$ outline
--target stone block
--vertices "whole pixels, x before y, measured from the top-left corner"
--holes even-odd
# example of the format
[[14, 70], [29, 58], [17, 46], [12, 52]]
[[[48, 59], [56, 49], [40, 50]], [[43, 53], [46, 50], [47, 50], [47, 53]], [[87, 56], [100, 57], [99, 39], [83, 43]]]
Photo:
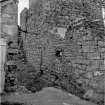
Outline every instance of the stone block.
[[[105, 54], [105, 48], [100, 48], [100, 52], [104, 52]], [[105, 46], [104, 45], [104, 47], [105, 47]]]
[[82, 46], [83, 53], [84, 52], [95, 52], [96, 51], [95, 46], [85, 45], [87, 46]]
[[103, 72], [101, 71], [95, 71], [93, 75], [95, 76], [99, 76], [103, 75]]
[[17, 15], [17, 6], [16, 8], [17, 4], [13, 3], [8, 3], [8, 5], [4, 8], [3, 9], [3, 13], [8, 14], [6, 13], [10, 14], [14, 14]]
[[83, 64], [85, 65], [80, 64], [76, 64], [76, 67], [77, 69], [86, 71], [86, 69], [87, 65]]
[[93, 73], [91, 72], [89, 72], [84, 75], [84, 76], [89, 79], [92, 79], [93, 77]]
[[92, 90], [87, 90], [87, 91], [84, 95], [83, 97], [87, 99], [91, 98], [93, 95], [94, 91]]
[[105, 59], [105, 52], [101, 52], [100, 55], [101, 55], [101, 59]]
[[92, 41], [92, 36], [90, 35], [86, 35], [88, 36], [83, 36], [83, 40], [86, 41]]
[[101, 47], [104, 46], [105, 48], [105, 41], [98, 41], [98, 45]]
[[101, 65], [100, 64], [99, 70], [104, 71], [105, 71], [105, 64]]
[[0, 23], [3, 24], [1, 23], [8, 24], [9, 22], [9, 24], [13, 23], [13, 20], [9, 18], [5, 17], [0, 17]]
[[12, 36], [17, 35], [18, 31], [18, 27], [15, 25], [3, 25], [3, 33], [5, 33], [10, 36]]
[[102, 59], [100, 57], [100, 53], [96, 52], [92, 52], [94, 53], [87, 53], [87, 59], [94, 60]]
[[87, 71], [91, 71], [94, 70], [92, 71], [97, 70], [99, 69], [99, 67], [101, 60], [90, 60], [90, 63], [87, 67]]
[[84, 59], [79, 59], [77, 58], [76, 60], [76, 58], [72, 61], [77, 64], [82, 64], [89, 65], [90, 64], [90, 60]]
[[3, 15], [0, 17], [6, 18], [10, 18], [12, 16], [8, 14], [3, 13], [5, 14], [1, 14]]

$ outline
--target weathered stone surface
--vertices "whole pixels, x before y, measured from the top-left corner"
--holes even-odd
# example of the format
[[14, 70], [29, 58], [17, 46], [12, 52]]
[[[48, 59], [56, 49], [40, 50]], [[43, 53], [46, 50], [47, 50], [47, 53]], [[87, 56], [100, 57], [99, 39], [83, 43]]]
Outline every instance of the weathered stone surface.
[[[10, 72], [8, 68], [8, 66], [13, 65], [11, 70], [12, 70], [12, 68], [14, 73], [16, 69], [14, 71], [13, 66], [15, 65], [16, 67], [15, 63], [12, 62], [13, 59], [14, 61], [18, 58], [17, 55], [15, 55], [17, 53], [19, 52], [15, 51], [13, 51], [17, 49], [12, 50], [14, 49], [10, 50], [10, 48], [8, 51], [9, 46], [10, 47], [9, 45], [14, 42], [17, 43], [18, 31], [17, 23], [18, 19], [17, 21], [18, 11], [18, 7], [17, 0], [3, 0], [1, 1], [0, 2], [0, 38], [2, 38], [6, 40], [7, 50], [5, 53], [6, 53], [6, 61], [3, 63], [6, 65], [7, 69], [5, 71], [5, 87], [8, 88], [10, 81], [8, 81], [8, 78], [9, 77], [12, 78], [12, 86], [15, 85], [16, 81], [15, 80], [17, 79], [13, 79], [16, 77], [15, 74]], [[12, 56], [8, 54], [10, 54], [11, 52], [13, 55]], [[9, 62], [7, 61], [12, 60]], [[15, 47], [17, 47], [16, 45]], [[14, 55], [13, 52], [14, 53], [15, 53]], [[8, 77], [6, 76], [8, 75]], [[2, 77], [1, 79], [3, 79]], [[5, 67], [4, 68], [5, 70]]]
[[0, 24], [6, 24], [11, 25], [16, 24], [17, 21], [16, 18], [10, 15], [10, 17], [0, 17]]
[[7, 33], [5, 34], [12, 36], [17, 35], [18, 29], [19, 28], [15, 25], [3, 25], [3, 33]]
[[1, 29], [1, 35], [2, 33], [1, 37], [4, 38], [5, 38], [9, 35], [13, 35], [11, 36], [15, 35], [13, 34], [17, 35], [17, 30], [18, 32], [17, 25], [17, 20], [18, 12], [17, 14], [18, 10], [18, 6], [17, 1], [11, 0], [7, 1], [5, 1], [0, 3], [1, 7], [0, 22], [0, 26], [2, 26]]
[[[102, 36], [100, 40], [100, 36], [98, 32], [99, 31], [100, 33], [100, 31], [99, 27], [103, 27], [101, 23], [101, 25], [92, 21], [94, 21], [94, 19], [101, 19], [100, 13], [100, 9], [97, 8], [96, 4], [93, 2], [89, 0], [88, 1], [84, 1], [84, 7], [82, 6], [82, 2], [78, 2], [78, 1], [74, 2], [66, 0], [65, 1], [61, 0], [55, 0], [53, 1], [49, 1], [48, 5], [46, 0], [43, 6], [43, 3], [37, 1], [37, 2], [34, 6], [30, 7], [30, 9], [25, 11], [22, 15], [24, 18], [22, 18], [21, 26], [29, 32], [30, 33], [26, 35], [24, 42], [24, 47], [26, 51], [28, 62], [34, 66], [39, 67], [41, 63], [45, 65], [52, 70], [58, 71], [58, 74], [64, 72], [67, 68], [68, 71], [72, 69], [68, 69], [70, 67], [68, 66], [64, 68], [63, 69], [64, 64], [66, 65], [70, 64], [72, 68], [73, 70], [78, 71], [74, 73], [79, 77], [83, 73], [82, 79], [85, 83], [87, 89], [90, 81], [94, 84], [94, 79], [93, 73], [98, 70], [103, 70], [104, 68], [104, 64], [102, 63], [105, 58], [105, 53], [104, 40]], [[59, 28], [62, 28], [67, 30], [63, 30], [63, 33], [64, 39], [60, 38], [60, 36], [58, 35], [61, 30], [59, 32]], [[62, 50], [62, 56], [60, 56], [61, 53], [56, 51], [56, 49], [60, 49]], [[39, 6], [37, 10], [36, 8], [36, 4], [40, 5], [40, 8]], [[86, 82], [85, 79], [83, 78], [87, 78]], [[58, 57], [57, 55], [58, 52]]]

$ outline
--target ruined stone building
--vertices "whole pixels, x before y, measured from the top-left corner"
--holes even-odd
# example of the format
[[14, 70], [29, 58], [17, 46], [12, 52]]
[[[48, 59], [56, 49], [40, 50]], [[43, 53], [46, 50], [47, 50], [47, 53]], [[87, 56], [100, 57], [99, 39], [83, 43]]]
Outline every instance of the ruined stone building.
[[[1, 0], [0, 2], [2, 6], [0, 13], [1, 17], [0, 18], [1, 37], [7, 39], [9, 45], [11, 43], [11, 48], [10, 45], [8, 51], [14, 51], [11, 53], [17, 53], [16, 47], [18, 47], [17, 43], [19, 34], [22, 38], [24, 50], [26, 54], [27, 64], [32, 65], [35, 71], [43, 70], [46, 74], [46, 79], [52, 78], [52, 81], [57, 83], [61, 85], [61, 84], [66, 85], [66, 90], [73, 91], [71, 87], [68, 86], [71, 79], [73, 78], [75, 83], [82, 84], [83, 87], [81, 89], [85, 90], [86, 95], [89, 95], [87, 90], [91, 90], [95, 95], [91, 96], [96, 100], [103, 100], [104, 89], [105, 83], [104, 84], [105, 62], [105, 32], [102, 17], [101, 9], [100, 4], [100, 0], [96, 0], [96, 3], [92, 0], [30, 0], [30, 5], [29, 9], [25, 8], [21, 14], [21, 23], [20, 27], [21, 31], [18, 34], [17, 20], [18, 4], [17, 0]], [[56, 78], [50, 76], [52, 75], [47, 75], [50, 71]], [[12, 65], [8, 63], [7, 65]]]
[[[84, 95], [84, 98], [89, 97], [97, 102], [103, 101], [104, 96], [105, 92], [104, 93], [105, 85], [104, 79], [105, 69], [105, 32], [102, 17], [101, 3], [100, 0], [42, 0], [30, 0], [29, 5], [29, 9], [25, 8], [21, 14], [21, 22], [20, 26], [17, 25], [18, 19], [17, 20], [18, 14], [18, 0], [0, 0], [1, 9], [0, 10], [0, 27], [1, 29], [0, 34], [0, 38], [6, 39], [7, 43], [7, 57], [6, 66], [10, 67], [10, 71], [15, 71], [20, 72], [20, 78], [23, 82], [27, 70], [29, 75], [26, 76], [25, 81], [30, 83], [33, 78], [34, 82], [32, 82], [33, 87], [41, 87], [36, 83], [35, 85], [35, 79], [37, 82], [38, 78], [43, 81], [44, 78], [48, 82], [53, 83], [52, 86], [57, 85], [74, 94], [80, 97], [80, 94]], [[19, 71], [19, 67], [14, 69], [15, 65], [20, 65], [14, 61], [18, 60], [22, 63], [19, 57], [19, 49], [20, 44], [19, 35], [22, 42], [22, 46], [25, 53], [27, 62], [26, 65], [30, 65], [33, 67], [31, 71], [28, 67], [22, 70], [24, 71]], [[38, 71], [43, 71], [41, 75], [36, 75]], [[18, 80], [17, 84], [19, 84], [20, 81]], [[25, 66], [22, 65], [23, 69]], [[26, 84], [24, 83], [26, 87], [27, 88]], [[11, 56], [12, 53], [12, 58]]]
[[[0, 40], [5, 40], [6, 47], [4, 51], [2, 48], [2, 52], [0, 54], [3, 54], [1, 55], [5, 57], [3, 58], [5, 58], [3, 63], [5, 63], [1, 65], [3, 66], [4, 65], [6, 66], [3, 68], [5, 72], [4, 75], [4, 82], [5, 82], [3, 87], [5, 87], [4, 89], [5, 91], [5, 88], [11, 87], [11, 85], [12, 84], [13, 84], [12, 87], [13, 85], [14, 87], [15, 76], [14, 76], [16, 72], [16, 68], [13, 67], [17, 66], [15, 64], [17, 57], [16, 58], [18, 51], [17, 53], [18, 49], [18, 25], [17, 27], [18, 21], [18, 1], [16, 0], [0, 0]], [[3, 57], [0, 57], [0, 59], [1, 61]], [[3, 79], [2, 77], [1, 80]]]
[[18, 17], [17, 19], [18, 15], [17, 12], [18, 14], [18, 5], [17, 0], [1, 0], [0, 3], [1, 7], [0, 12], [0, 16], [1, 20], [0, 18], [1, 33], [1, 38], [6, 38], [4, 39], [8, 38], [7, 39], [11, 37], [11, 39], [14, 35], [16, 38], [17, 34], [17, 25]]
[[101, 10], [100, 3], [98, 0], [95, 2], [91, 0], [87, 0], [83, 2], [81, 0], [30, 0], [30, 8], [28, 9], [24, 9], [21, 14], [21, 26], [22, 30], [25, 30], [21, 33], [24, 43], [24, 49], [26, 52], [27, 62], [34, 66], [36, 70], [39, 70], [47, 67], [49, 71], [50, 70], [54, 70], [59, 73], [60, 72], [66, 73], [71, 70], [76, 74], [77, 81], [81, 83], [85, 83], [87, 87], [85, 88], [89, 89], [93, 89], [96, 93], [99, 93], [103, 92], [105, 84], [102, 78], [104, 77], [105, 67], [105, 38], [104, 33], [105, 35], [102, 19], [102, 15]]

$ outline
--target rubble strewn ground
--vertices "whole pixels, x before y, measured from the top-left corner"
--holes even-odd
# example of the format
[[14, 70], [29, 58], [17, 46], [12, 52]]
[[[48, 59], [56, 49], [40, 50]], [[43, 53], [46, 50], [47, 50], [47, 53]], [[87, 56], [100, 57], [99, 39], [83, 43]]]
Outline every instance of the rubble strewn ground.
[[37, 94], [17, 94], [19, 93], [15, 94], [11, 94], [3, 97], [2, 100], [3, 101], [11, 102], [16, 103], [16, 102], [25, 103], [25, 105], [66, 105], [64, 104], [71, 105], [96, 105], [96, 104], [82, 100], [79, 98], [73, 95], [71, 95], [59, 89], [54, 88], [52, 87], [48, 87], [50, 88], [45, 88], [41, 91], [36, 93]]

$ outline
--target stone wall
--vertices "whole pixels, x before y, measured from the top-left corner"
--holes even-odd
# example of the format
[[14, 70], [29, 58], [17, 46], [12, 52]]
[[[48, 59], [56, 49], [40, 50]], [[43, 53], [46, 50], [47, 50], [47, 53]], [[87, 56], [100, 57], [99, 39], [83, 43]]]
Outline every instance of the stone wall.
[[[0, 0], [0, 27], [1, 25], [0, 30], [0, 38], [4, 40], [5, 40], [6, 48], [5, 52], [2, 54], [4, 55], [6, 59], [4, 63], [5, 64], [4, 68], [5, 72], [4, 70], [5, 74], [4, 72], [5, 82], [4, 80], [5, 84], [4, 91], [8, 91], [11, 87], [12, 86], [17, 82], [15, 82], [16, 78], [15, 80], [16, 76], [15, 74], [16, 72], [16, 68], [13, 68], [13, 64], [14, 65], [16, 66], [14, 62], [15, 62], [18, 57], [19, 56], [15, 54], [18, 52], [18, 28], [17, 24], [18, 20], [18, 1], [16, 0]], [[2, 59], [1, 57], [0, 59]]]
[[4, 1], [1, 1], [1, 5], [0, 3], [1, 7], [0, 18], [1, 34], [0, 32], [1, 38], [9, 39], [13, 39], [14, 37], [14, 40], [17, 40], [16, 36], [17, 38], [17, 28], [18, 14], [18, 7], [17, 0], [8, 0]]
[[[66, 72], [66, 73], [70, 72], [71, 68], [72, 67], [76, 75], [77, 82], [85, 84], [87, 90], [89, 90], [93, 89], [96, 93], [100, 93], [104, 92], [104, 87], [105, 85], [103, 80], [105, 71], [105, 37], [104, 35], [105, 33], [102, 20], [101, 10], [102, 9], [97, 7], [98, 3], [97, 2], [95, 3], [90, 0], [86, 1], [83, 3], [79, 1], [74, 0], [73, 2], [68, 0], [62, 1], [64, 0], [53, 0], [55, 1], [48, 0], [47, 2], [41, 3], [41, 1], [36, 3], [35, 5], [39, 5], [38, 8], [36, 6], [33, 10], [33, 7], [28, 10], [24, 10], [24, 12], [22, 12], [22, 20], [21, 24], [22, 28], [26, 30], [24, 43], [24, 47], [26, 51], [27, 57], [28, 62], [34, 66], [37, 70], [40, 70], [41, 66], [45, 66], [49, 68], [50, 71], [50, 69], [60, 72]], [[66, 30], [63, 34], [64, 34], [64, 39], [59, 33], [59, 28]]]

